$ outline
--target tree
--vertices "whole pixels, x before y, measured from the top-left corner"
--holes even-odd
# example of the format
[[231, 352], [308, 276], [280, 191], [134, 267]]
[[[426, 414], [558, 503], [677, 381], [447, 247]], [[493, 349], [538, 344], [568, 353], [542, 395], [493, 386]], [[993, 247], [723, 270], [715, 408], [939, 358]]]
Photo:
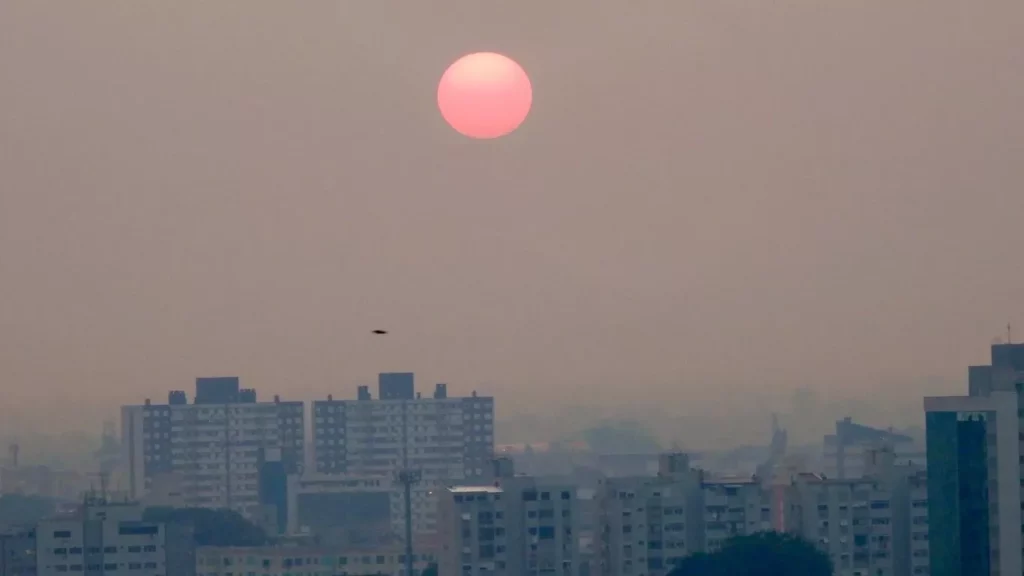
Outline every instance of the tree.
[[669, 576], [833, 576], [830, 558], [805, 540], [788, 534], [773, 532], [763, 532], [752, 535], [736, 537], [727, 541], [719, 551], [709, 554], [697, 554], [686, 557]]
[[145, 521], [192, 526], [194, 533], [194, 541], [197, 546], [242, 547], [259, 546], [267, 544], [269, 539], [263, 530], [234, 511], [222, 509], [153, 507], [145, 510], [144, 517]]
[[431, 563], [422, 571], [421, 576], [438, 576], [438, 567], [436, 563]]

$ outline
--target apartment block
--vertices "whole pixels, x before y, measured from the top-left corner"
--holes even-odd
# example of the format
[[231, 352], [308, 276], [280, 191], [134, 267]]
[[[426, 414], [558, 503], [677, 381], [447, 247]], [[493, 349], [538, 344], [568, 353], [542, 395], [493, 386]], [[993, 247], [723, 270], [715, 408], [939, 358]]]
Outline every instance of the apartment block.
[[700, 550], [706, 552], [716, 552], [730, 538], [747, 535], [772, 529], [772, 510], [769, 491], [765, 489], [758, 478], [705, 480], [701, 483], [700, 503], [702, 507], [701, 540], [697, 545]]
[[831, 479], [815, 474], [800, 473], [795, 476], [786, 493], [786, 529], [813, 543], [832, 559], [836, 576], [904, 576], [928, 574], [929, 563], [927, 474], [919, 465], [896, 462], [896, 455], [890, 446], [866, 452], [864, 474], [857, 479]]
[[[704, 475], [699, 471], [690, 469], [689, 458], [684, 454], [665, 454], [659, 459], [659, 475], [603, 479], [596, 495], [599, 510], [596, 573], [605, 576], [662, 576], [670, 572], [677, 562], [688, 555], [702, 550], [705, 537], [701, 484]], [[721, 503], [728, 510], [728, 497], [712, 489], [713, 515]], [[724, 512], [720, 518], [722, 530], [727, 529], [727, 520]], [[716, 526], [712, 533], [716, 538], [718, 533]]]
[[[130, 497], [141, 500], [157, 482], [163, 490], [178, 493], [185, 505], [191, 506], [232, 509], [252, 518], [260, 510], [259, 469], [267, 451], [274, 450], [290, 473], [300, 470], [304, 457], [304, 408], [302, 402], [283, 402], [276, 396], [273, 402], [257, 402], [255, 389], [240, 389], [238, 378], [197, 378], [194, 401], [190, 405], [183, 391], [170, 391], [167, 404], [159, 405], [146, 401], [144, 405], [122, 407], [122, 444]], [[172, 480], [179, 485], [172, 490], [165, 485]]]
[[[580, 558], [578, 537], [579, 509], [574, 487], [563, 483], [505, 473], [499, 474], [494, 485], [458, 486], [446, 488], [440, 494], [438, 527], [439, 549], [439, 573], [466, 576], [519, 576], [525, 574], [545, 574], [563, 576], [578, 576], [580, 572]], [[510, 462], [504, 460], [499, 466], [506, 472], [511, 470]]]
[[37, 576], [64, 576], [68, 574], [131, 574], [137, 576], [193, 576], [195, 572], [195, 554], [191, 530], [185, 527], [143, 521], [141, 507], [131, 504], [114, 504], [96, 500], [88, 500], [79, 512], [69, 517], [61, 517], [40, 521], [36, 528], [36, 550]]
[[[313, 443], [315, 470], [319, 474], [395, 477], [402, 470], [417, 471], [421, 477], [413, 488], [412, 513], [415, 532], [428, 533], [436, 530], [437, 511], [435, 494], [447, 485], [485, 476], [494, 454], [494, 398], [477, 396], [475, 392], [470, 397], [449, 397], [446, 384], [437, 384], [431, 396], [425, 397], [415, 391], [414, 375], [410, 373], [386, 373], [379, 376], [377, 399], [373, 398], [367, 386], [359, 387], [356, 400], [344, 400], [332, 398], [313, 402]], [[396, 517], [404, 517], [404, 502], [398, 498]]]

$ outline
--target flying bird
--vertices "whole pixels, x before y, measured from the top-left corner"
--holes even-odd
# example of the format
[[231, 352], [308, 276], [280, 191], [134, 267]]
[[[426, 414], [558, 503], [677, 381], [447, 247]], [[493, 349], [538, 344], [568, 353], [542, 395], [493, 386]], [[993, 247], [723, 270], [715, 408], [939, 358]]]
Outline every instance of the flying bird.
[[374, 330], [373, 329], [372, 334], [379, 335], [385, 335], [389, 333], [385, 330], [381, 330], [377, 329], [379, 330]]

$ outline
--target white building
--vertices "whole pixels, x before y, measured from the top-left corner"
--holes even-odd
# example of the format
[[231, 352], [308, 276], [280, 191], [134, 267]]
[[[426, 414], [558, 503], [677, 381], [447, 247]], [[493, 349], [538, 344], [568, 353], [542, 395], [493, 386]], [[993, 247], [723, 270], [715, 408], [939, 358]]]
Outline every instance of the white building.
[[533, 574], [576, 576], [580, 573], [580, 557], [578, 536], [579, 510], [574, 487], [531, 477], [507, 475], [511, 470], [510, 462], [501, 462], [505, 471], [493, 485], [449, 487], [441, 492], [438, 527], [439, 549], [439, 573], [467, 576], [517, 576]]
[[110, 504], [88, 500], [80, 513], [70, 517], [49, 519], [39, 522], [36, 531], [37, 576], [64, 576], [68, 574], [130, 574], [140, 576], [189, 576], [194, 574], [195, 556], [191, 531], [182, 527], [142, 521], [141, 507], [130, 504]]
[[[377, 399], [372, 399], [367, 386], [361, 386], [356, 400], [336, 400], [332, 397], [313, 403], [313, 444], [315, 468], [317, 473], [393, 477], [403, 469], [419, 472], [422, 477], [413, 490], [413, 522], [416, 533], [430, 533], [436, 530], [436, 492], [451, 484], [485, 476], [494, 455], [494, 400], [489, 397], [448, 397], [446, 384], [437, 384], [432, 397], [424, 398], [414, 390], [413, 374], [409, 373], [380, 374]], [[404, 500], [396, 499], [396, 517], [404, 517]]]
[[[172, 391], [166, 405], [146, 404], [122, 407], [122, 442], [130, 496], [135, 499], [143, 499], [156, 482], [162, 489], [178, 493], [185, 504], [190, 506], [233, 509], [247, 516], [257, 514], [259, 507], [259, 465], [268, 450], [280, 450], [281, 458], [292, 472], [299, 470], [304, 457], [304, 410], [302, 402], [281, 402], [257, 403], [255, 390], [240, 389], [238, 378], [201, 378], [197, 380], [195, 402], [189, 405], [184, 392]], [[165, 485], [171, 480], [178, 485], [172, 489]]]

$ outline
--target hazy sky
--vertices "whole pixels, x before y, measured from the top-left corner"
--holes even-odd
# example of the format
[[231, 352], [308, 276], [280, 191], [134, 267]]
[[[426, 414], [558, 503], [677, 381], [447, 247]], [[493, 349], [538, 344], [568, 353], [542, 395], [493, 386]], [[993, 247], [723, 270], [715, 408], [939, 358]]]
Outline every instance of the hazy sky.
[[[513, 2], [376, 0], [94, 1], [3, 0], [0, 4], [0, 414], [1, 427], [93, 428], [118, 405], [165, 398], [167, 388], [191, 389], [195, 375], [239, 375], [265, 397], [350, 396], [382, 370], [415, 370], [423, 387], [446, 380], [455, 393], [478, 389], [497, 396], [500, 416], [556, 413], [581, 404], [718, 417], [730, 397], [745, 414], [803, 385], [826, 398], [901, 399], [959, 390], [967, 364], [985, 361], [989, 343], [1014, 320], [1024, 340], [1024, 38], [1021, 0], [698, 1], [526, 0]], [[470, 141], [449, 130], [435, 108], [436, 82], [450, 61], [478, 49], [503, 52], [519, 60], [534, 81], [534, 110], [519, 132], [497, 142]], [[921, 380], [931, 375], [952, 383], [929, 391]], [[369, 336], [376, 327], [394, 331], [387, 338]]]

